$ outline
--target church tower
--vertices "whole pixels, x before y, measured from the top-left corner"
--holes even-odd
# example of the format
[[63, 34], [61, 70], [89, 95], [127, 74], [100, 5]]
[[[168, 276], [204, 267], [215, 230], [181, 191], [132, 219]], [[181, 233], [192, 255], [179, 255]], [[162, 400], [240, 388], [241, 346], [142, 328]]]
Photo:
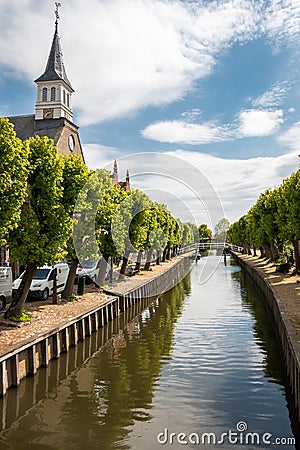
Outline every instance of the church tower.
[[56, 2], [56, 12], [55, 31], [50, 52], [45, 71], [40, 77], [35, 80], [37, 87], [37, 96], [35, 118], [36, 120], [65, 118], [72, 120], [73, 114], [71, 101], [74, 90], [67, 76], [63, 60], [63, 56], [58, 31], [59, 12], [58, 9], [61, 4]]
[[60, 154], [75, 154], [80, 155], [84, 162], [84, 157], [77, 126], [72, 121], [73, 114], [72, 107], [72, 96], [74, 90], [67, 76], [63, 60], [63, 56], [58, 32], [59, 18], [59, 8], [62, 3], [55, 2], [56, 7], [55, 12], [56, 17], [55, 26], [55, 30], [49, 55], [44, 73], [34, 81], [37, 85], [37, 97], [35, 110], [35, 114], [17, 116], [9, 117], [10, 122], [13, 123], [15, 131], [18, 137], [23, 140], [36, 136], [47, 136], [52, 139]]

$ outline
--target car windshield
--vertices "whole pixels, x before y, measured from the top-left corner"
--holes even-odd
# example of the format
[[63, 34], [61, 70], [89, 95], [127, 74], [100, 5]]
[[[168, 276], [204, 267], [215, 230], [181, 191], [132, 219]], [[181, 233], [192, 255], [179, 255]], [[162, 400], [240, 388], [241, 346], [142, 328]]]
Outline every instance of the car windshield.
[[88, 261], [83, 262], [82, 267], [84, 269], [91, 269], [95, 267], [97, 263], [97, 261], [90, 260]]
[[41, 280], [46, 279], [50, 271], [50, 269], [37, 269], [33, 277], [34, 280]]

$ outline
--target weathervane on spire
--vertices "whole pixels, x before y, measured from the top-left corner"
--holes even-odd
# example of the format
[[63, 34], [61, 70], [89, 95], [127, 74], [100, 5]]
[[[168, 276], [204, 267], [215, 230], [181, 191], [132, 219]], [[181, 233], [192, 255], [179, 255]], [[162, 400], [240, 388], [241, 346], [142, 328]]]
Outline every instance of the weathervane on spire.
[[62, 6], [60, 2], [55, 2], [56, 9], [55, 10], [56, 20], [55, 24], [57, 29], [58, 25], [58, 21], [60, 17], [59, 14], [59, 8]]

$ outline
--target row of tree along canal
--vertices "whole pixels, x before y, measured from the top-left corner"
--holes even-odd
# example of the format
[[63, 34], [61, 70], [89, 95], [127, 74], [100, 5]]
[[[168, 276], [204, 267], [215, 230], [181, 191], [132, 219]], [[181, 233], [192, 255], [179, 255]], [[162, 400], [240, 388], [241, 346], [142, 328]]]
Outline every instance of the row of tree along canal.
[[[191, 244], [198, 231], [195, 225], [181, 222], [173, 217], [165, 206], [154, 202], [145, 194], [137, 189], [128, 192], [114, 185], [107, 170], [89, 171], [81, 158], [75, 155], [59, 155], [51, 139], [37, 136], [23, 142], [17, 138], [12, 125], [7, 119], [0, 119], [0, 248], [9, 249], [10, 261], [19, 264], [26, 269], [18, 291], [6, 314], [6, 318], [20, 314], [23, 308], [35, 270], [46, 264], [53, 264], [65, 258], [70, 262], [69, 276], [63, 296], [67, 298], [72, 292], [76, 270], [79, 260], [98, 259], [100, 251], [103, 256], [98, 283], [103, 286], [108, 258], [123, 257], [120, 273], [125, 275], [129, 256], [132, 251], [139, 252], [136, 270], [140, 269], [141, 253], [147, 251], [147, 259], [144, 269], [148, 270], [154, 254], [158, 263], [173, 256], [179, 247]], [[78, 248], [74, 248], [74, 226], [81, 231], [76, 236]], [[76, 214], [72, 214], [76, 205]]]
[[228, 234], [231, 243], [244, 247], [244, 251], [251, 254], [252, 250], [255, 255], [258, 248], [262, 257], [266, 257], [275, 261], [280, 268], [280, 270], [287, 271], [289, 267], [289, 263], [295, 262], [295, 270], [298, 274], [300, 270], [300, 254], [299, 250], [300, 230], [300, 169], [288, 178], [279, 186], [272, 190], [268, 190], [263, 193], [249, 211], [236, 222], [229, 227]]
[[[222, 261], [215, 272], [205, 284], [198, 284], [205, 257], [194, 266], [190, 275], [171, 290], [148, 304], [141, 310], [131, 309], [110, 324], [111, 330], [98, 350], [92, 342], [100, 342], [96, 333], [89, 339], [41, 372], [39, 378], [45, 391], [44, 398], [37, 386], [38, 379], [25, 379], [23, 389], [7, 393], [14, 401], [6, 403], [7, 411], [0, 442], [0, 448], [38, 448], [67, 449], [146, 449], [161, 448], [159, 441], [166, 440], [166, 448], [181, 448], [177, 439], [181, 432], [199, 439], [200, 445], [208, 446], [208, 432], [217, 439], [229, 430], [237, 431], [237, 424], [243, 422], [245, 431], [238, 434], [246, 437], [247, 433], [255, 433], [253, 438], [261, 440], [250, 445], [234, 444], [238, 448], [270, 448], [260, 438], [267, 432], [270, 440], [280, 439], [284, 448], [295, 448], [286, 402], [281, 357], [272, 329], [272, 325], [259, 294], [233, 261], [228, 259], [226, 268]], [[36, 402], [23, 407], [31, 392], [35, 392]], [[74, 361], [80, 361], [81, 345], [87, 358], [82, 358], [82, 366], [75, 365]], [[221, 446], [227, 450], [233, 447], [227, 439]], [[17, 403], [19, 414], [8, 409]], [[209, 256], [214, 265], [219, 256]], [[61, 382], [57, 386], [57, 376], [61, 371]], [[72, 370], [66, 373], [66, 365]], [[50, 374], [46, 384], [46, 373]], [[125, 317], [134, 312], [135, 316]], [[90, 352], [91, 346], [95, 353]]]

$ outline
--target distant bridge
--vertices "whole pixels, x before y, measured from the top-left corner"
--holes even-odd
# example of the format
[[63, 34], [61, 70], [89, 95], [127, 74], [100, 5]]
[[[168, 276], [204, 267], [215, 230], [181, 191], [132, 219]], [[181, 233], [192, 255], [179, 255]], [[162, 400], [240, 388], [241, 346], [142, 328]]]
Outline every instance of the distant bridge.
[[221, 242], [216, 240], [212, 240], [208, 242], [206, 242], [194, 243], [194, 244], [184, 247], [181, 248], [178, 253], [181, 254], [186, 253], [192, 251], [197, 251], [201, 252], [201, 250], [207, 250], [224, 249], [225, 247], [231, 249], [231, 250], [241, 252], [243, 249], [243, 247], [238, 246], [231, 244], [227, 242]]

